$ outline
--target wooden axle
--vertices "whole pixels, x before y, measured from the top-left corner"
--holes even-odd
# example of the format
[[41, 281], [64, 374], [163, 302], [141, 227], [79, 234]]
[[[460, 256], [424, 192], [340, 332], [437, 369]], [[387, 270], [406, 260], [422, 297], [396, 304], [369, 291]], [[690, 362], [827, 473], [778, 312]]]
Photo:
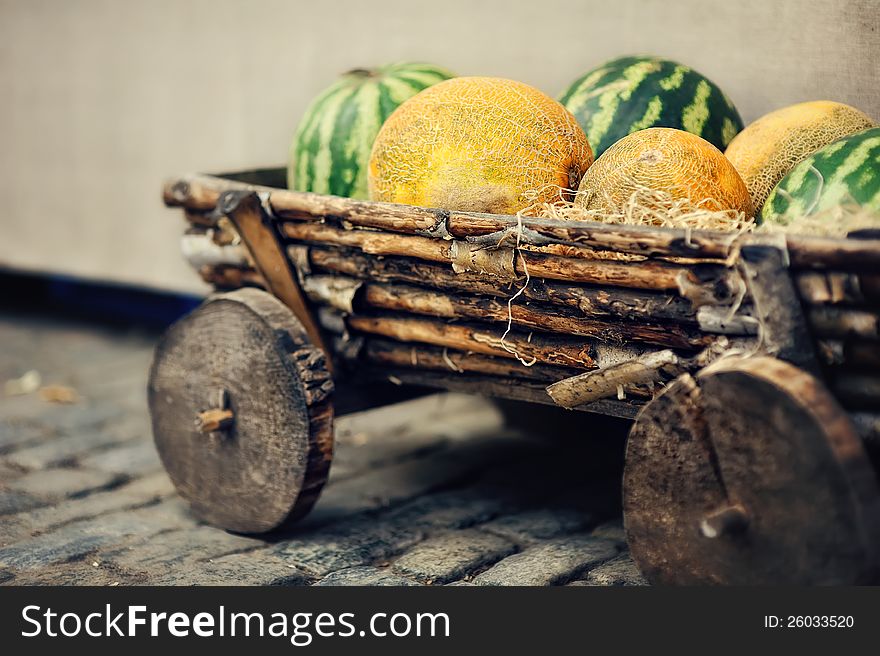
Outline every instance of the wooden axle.
[[740, 505], [731, 505], [719, 509], [709, 514], [701, 520], [699, 526], [701, 534], [706, 538], [713, 539], [735, 535], [739, 534], [746, 530], [749, 522], [749, 517], [745, 509]]
[[197, 423], [198, 429], [203, 433], [210, 433], [225, 430], [231, 427], [234, 421], [234, 415], [233, 411], [228, 409], [212, 408], [198, 414]]

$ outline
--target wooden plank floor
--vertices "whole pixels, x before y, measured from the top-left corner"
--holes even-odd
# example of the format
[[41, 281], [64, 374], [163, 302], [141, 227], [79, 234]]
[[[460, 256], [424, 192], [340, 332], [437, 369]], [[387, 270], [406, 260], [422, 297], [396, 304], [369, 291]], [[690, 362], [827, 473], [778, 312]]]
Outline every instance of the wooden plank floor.
[[198, 522], [174, 491], [153, 448], [145, 402], [146, 374], [156, 336], [51, 318], [0, 314], [0, 382], [16, 379], [29, 370], [39, 371], [43, 386], [55, 384], [74, 388], [79, 398], [71, 404], [48, 403], [37, 391], [22, 395], [0, 394], [0, 584], [182, 584], [407, 585], [430, 584], [628, 585], [644, 583], [626, 552], [619, 515], [619, 462], [598, 444], [619, 442], [622, 436], [585, 417], [573, 436], [549, 438], [506, 427], [495, 405], [482, 398], [442, 393], [341, 418], [336, 424], [337, 450], [329, 484], [312, 514], [290, 533], [268, 540], [230, 534]]

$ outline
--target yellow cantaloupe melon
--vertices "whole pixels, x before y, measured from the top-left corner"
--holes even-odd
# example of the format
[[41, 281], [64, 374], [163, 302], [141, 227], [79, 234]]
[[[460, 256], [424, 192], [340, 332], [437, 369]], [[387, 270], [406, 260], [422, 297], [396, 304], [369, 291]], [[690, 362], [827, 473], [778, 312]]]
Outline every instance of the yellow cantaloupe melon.
[[740, 174], [749, 190], [755, 212], [759, 212], [771, 191], [796, 164], [817, 150], [840, 138], [874, 126], [872, 119], [859, 110], [846, 104], [830, 101], [812, 101], [793, 105], [770, 112], [749, 125], [734, 138], [725, 150], [725, 154]]
[[681, 130], [670, 128], [650, 128], [632, 133], [616, 142], [601, 155], [589, 169], [581, 182], [575, 205], [584, 209], [610, 213], [620, 213], [632, 195], [643, 189], [661, 192], [674, 201], [688, 199], [697, 207], [711, 211], [740, 211], [748, 218], [752, 217], [751, 201], [745, 184], [733, 166], [715, 146], [698, 136]]
[[551, 202], [560, 198], [560, 189], [574, 189], [593, 160], [592, 151], [585, 135], [574, 117], [559, 103], [538, 90], [521, 82], [489, 77], [459, 77], [436, 84], [402, 103], [385, 122], [374, 143], [370, 158], [368, 184], [370, 199], [454, 210], [513, 214], [536, 202]]

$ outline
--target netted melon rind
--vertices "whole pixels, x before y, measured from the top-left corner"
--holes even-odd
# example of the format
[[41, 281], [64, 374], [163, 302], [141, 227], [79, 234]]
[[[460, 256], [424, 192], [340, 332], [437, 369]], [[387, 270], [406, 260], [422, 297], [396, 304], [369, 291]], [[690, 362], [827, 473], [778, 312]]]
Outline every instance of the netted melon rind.
[[632, 195], [644, 189], [655, 190], [669, 195], [672, 200], [688, 199], [697, 206], [710, 211], [734, 211], [752, 217], [751, 201], [746, 186], [733, 166], [715, 146], [695, 135], [671, 128], [651, 128], [630, 134], [617, 142], [598, 158], [582, 180], [575, 204], [587, 210], [595, 210], [613, 213], [620, 212]]
[[840, 138], [874, 126], [874, 121], [860, 110], [844, 104], [830, 101], [813, 101], [789, 106], [770, 113], [760, 118], [748, 126], [734, 138], [724, 153], [739, 172], [747, 186], [756, 212], [760, 211], [771, 191], [796, 164], [812, 153]]
[[560, 189], [574, 189], [593, 160], [592, 150], [576, 119], [559, 103], [536, 89], [520, 82], [489, 77], [458, 77], [430, 87], [402, 104], [384, 124], [373, 146], [369, 170], [369, 190], [371, 200], [402, 203], [453, 210], [514, 214], [536, 201], [527, 194], [536, 190], [547, 190], [541, 202], [558, 199]]

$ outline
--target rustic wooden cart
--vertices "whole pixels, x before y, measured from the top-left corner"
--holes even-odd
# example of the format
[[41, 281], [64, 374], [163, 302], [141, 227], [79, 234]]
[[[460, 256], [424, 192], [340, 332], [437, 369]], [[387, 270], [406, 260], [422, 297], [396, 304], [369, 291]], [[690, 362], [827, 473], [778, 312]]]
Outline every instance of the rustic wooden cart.
[[167, 331], [157, 349], [148, 387], [158, 452], [177, 488], [202, 518], [218, 526], [243, 533], [272, 531], [307, 514], [320, 492], [331, 462], [334, 405], [351, 404], [350, 386], [358, 385], [360, 401], [371, 403], [367, 386], [380, 381], [464, 391], [634, 419], [627, 446], [623, 486], [625, 526], [632, 554], [649, 581], [665, 583], [857, 583], [875, 581], [880, 570], [880, 504], [876, 460], [880, 417], [880, 235], [865, 233], [838, 240], [776, 235], [718, 233], [477, 214], [369, 202], [287, 191], [279, 168], [222, 176], [190, 176], [168, 182], [164, 202], [184, 209], [188, 227], [182, 243], [185, 255], [217, 292]]

